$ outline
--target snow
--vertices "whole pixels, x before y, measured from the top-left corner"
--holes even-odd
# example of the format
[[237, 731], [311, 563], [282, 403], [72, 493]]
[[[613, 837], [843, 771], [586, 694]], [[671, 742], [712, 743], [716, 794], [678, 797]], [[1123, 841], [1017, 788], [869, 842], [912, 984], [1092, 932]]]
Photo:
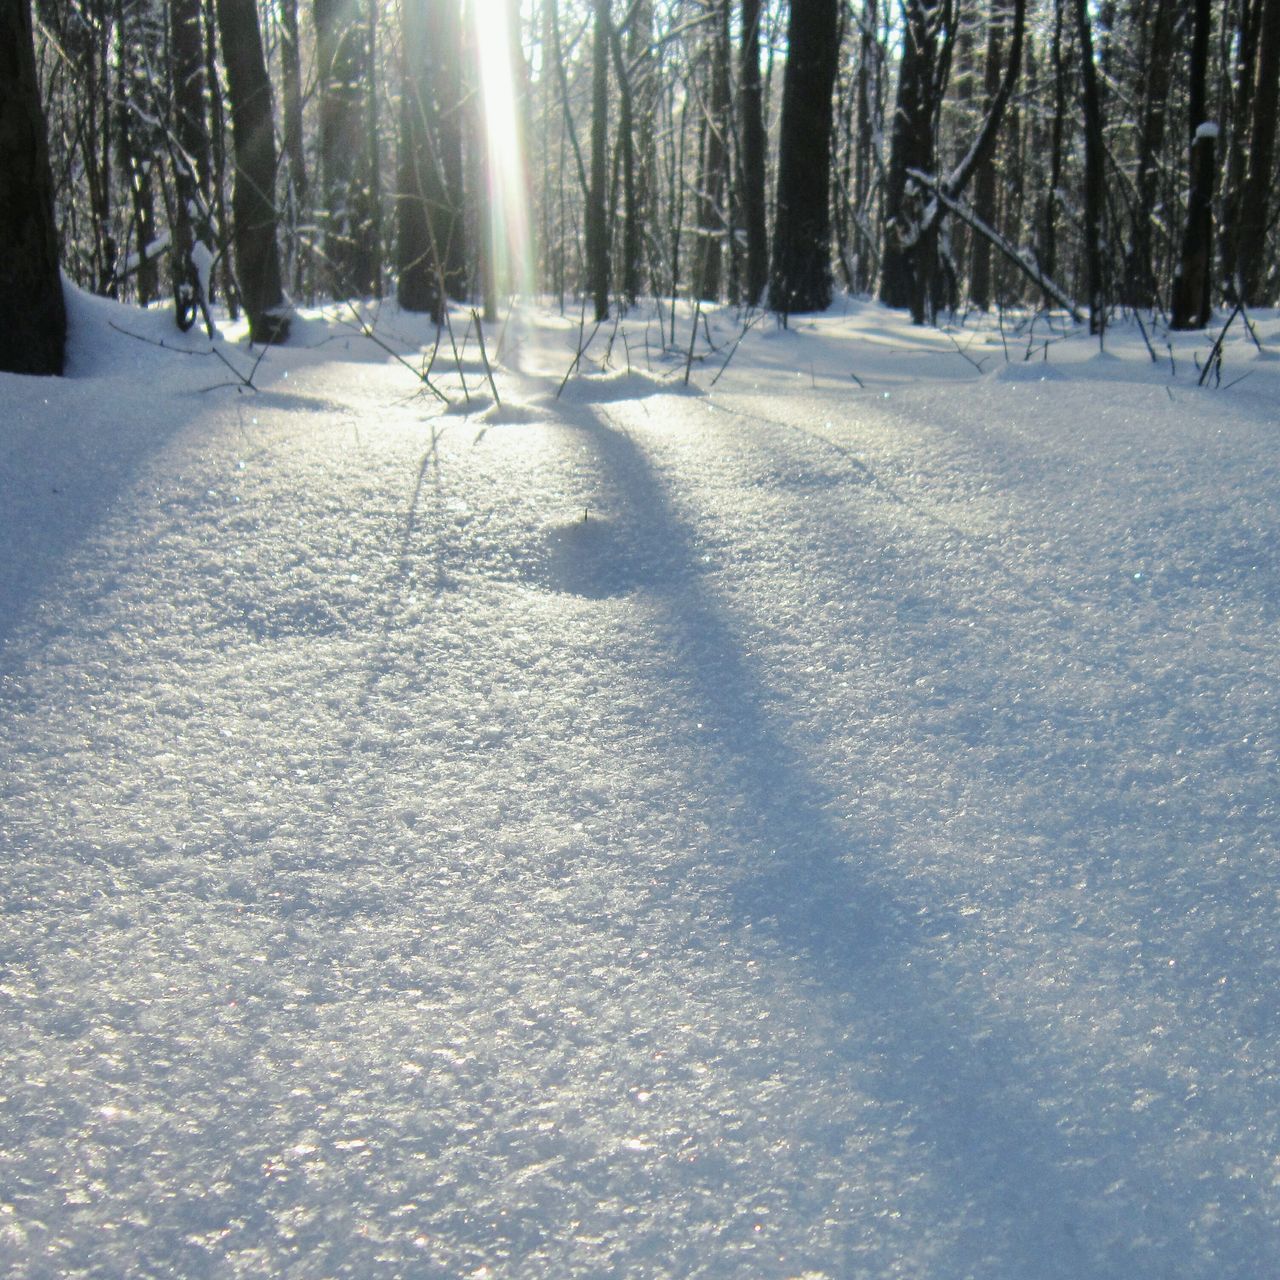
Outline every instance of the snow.
[[[756, 324], [712, 387], [738, 331], [732, 311], [711, 316], [721, 351], [663, 360], [656, 319], [629, 318], [603, 370], [607, 326], [557, 397], [578, 342], [578, 323], [538, 311], [504, 338], [495, 403], [471, 341], [459, 370], [436, 358], [447, 407], [337, 312], [300, 315], [291, 344], [256, 361], [223, 316], [215, 344], [173, 331], [172, 317], [73, 294], [69, 378], [0, 378], [0, 902], [0, 1257], [5, 1275], [843, 1277], [1250, 1278], [1270, 1273], [1280, 1244], [1277, 810], [1280, 721], [1277, 368], [1233, 328], [1217, 390], [1194, 385], [1215, 334], [1169, 336], [1172, 358], [1153, 365], [1135, 327], [1096, 339], [1046, 323], [918, 331], [879, 306], [842, 300], [824, 317]], [[376, 332], [418, 368], [434, 335], [386, 306]], [[1280, 313], [1255, 316], [1264, 348], [1280, 344]]]

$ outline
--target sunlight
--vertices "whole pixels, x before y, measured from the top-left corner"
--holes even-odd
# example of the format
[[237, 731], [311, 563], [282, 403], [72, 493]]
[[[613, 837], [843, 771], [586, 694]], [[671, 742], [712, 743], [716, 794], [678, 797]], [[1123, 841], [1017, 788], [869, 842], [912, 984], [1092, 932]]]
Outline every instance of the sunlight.
[[531, 225], [522, 138], [515, 83], [515, 60], [519, 56], [518, 32], [512, 29], [513, 7], [509, 0], [470, 0], [474, 7], [477, 55], [488, 155], [488, 225], [495, 284], [499, 298], [513, 293], [528, 298], [532, 292], [532, 258]]

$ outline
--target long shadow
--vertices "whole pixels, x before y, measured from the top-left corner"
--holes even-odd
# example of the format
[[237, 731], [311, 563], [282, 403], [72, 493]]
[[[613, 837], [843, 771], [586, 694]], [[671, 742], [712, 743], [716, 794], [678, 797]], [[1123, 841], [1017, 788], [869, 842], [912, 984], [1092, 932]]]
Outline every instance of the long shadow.
[[[88, 384], [72, 382], [56, 430], [56, 444], [50, 439], [45, 414], [26, 416], [23, 401], [7, 402], [6, 387], [0, 387], [0, 420], [6, 424], [0, 435], [0, 505], [13, 538], [0, 548], [0, 671], [8, 671], [12, 658], [7, 648], [11, 637], [39, 601], [50, 596], [68, 561], [110, 513], [122, 495], [130, 490], [150, 458], [158, 454], [192, 419], [181, 407], [158, 429], [144, 429], [133, 423], [112, 430], [99, 405], [89, 406], [82, 398]], [[125, 405], [118, 412], [129, 418], [134, 407]]]
[[[727, 869], [719, 908], [731, 922], [767, 937], [815, 980], [864, 1045], [875, 1045], [875, 1062], [857, 1060], [860, 1076], [893, 1112], [912, 1116], [941, 1182], [952, 1187], [946, 1203], [964, 1202], [974, 1224], [956, 1231], [951, 1265], [937, 1274], [978, 1274], [998, 1256], [999, 1274], [1020, 1277], [1137, 1275], [1159, 1263], [1152, 1253], [1136, 1252], [1128, 1270], [1113, 1255], [1105, 1264], [1085, 1251], [1076, 1236], [1078, 1219], [1095, 1212], [1117, 1170], [1105, 1168], [1114, 1148], [1091, 1153], [1071, 1146], [1037, 1101], [1045, 1086], [1033, 1076], [1041, 1056], [1027, 1027], [976, 1005], [949, 985], [938, 959], [943, 942], [876, 864], [879, 851], [865, 835], [833, 817], [838, 798], [813, 774], [772, 711], [732, 625], [701, 584], [696, 547], [645, 455], [629, 435], [585, 409], [565, 408], [564, 421], [587, 435], [630, 503], [622, 522], [636, 555], [659, 564], [656, 598], [666, 605], [673, 680], [693, 697], [708, 750], [706, 790], [723, 787], [736, 803], [721, 816], [751, 864]], [[1177, 1242], [1163, 1242], [1154, 1252], [1172, 1257]]]

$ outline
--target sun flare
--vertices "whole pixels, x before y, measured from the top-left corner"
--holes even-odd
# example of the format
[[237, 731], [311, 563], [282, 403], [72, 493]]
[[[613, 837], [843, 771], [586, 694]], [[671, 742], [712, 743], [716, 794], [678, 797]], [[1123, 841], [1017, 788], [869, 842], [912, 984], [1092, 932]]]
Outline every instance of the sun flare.
[[477, 38], [475, 42], [487, 148], [488, 230], [495, 285], [499, 296], [514, 294], [528, 298], [532, 291], [532, 253], [531, 224], [522, 127], [516, 91], [519, 46], [512, 0], [472, 0]]

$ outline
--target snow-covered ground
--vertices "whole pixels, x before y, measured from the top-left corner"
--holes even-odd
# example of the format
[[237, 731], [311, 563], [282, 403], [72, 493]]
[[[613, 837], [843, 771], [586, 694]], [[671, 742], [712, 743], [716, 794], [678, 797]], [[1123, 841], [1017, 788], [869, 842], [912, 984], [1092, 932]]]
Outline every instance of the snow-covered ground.
[[[1154, 365], [1136, 328], [1107, 339], [973, 324], [948, 336], [853, 301], [787, 329], [757, 323], [714, 383], [737, 333], [733, 314], [714, 313], [715, 355], [701, 333], [688, 387], [653, 318], [601, 331], [560, 397], [579, 327], [546, 311], [488, 337], [501, 405], [492, 404], [471, 338], [459, 366], [440, 355], [432, 373], [449, 406], [338, 313], [310, 316], [239, 390], [230, 372], [194, 334], [179, 338], [167, 316], [74, 297], [70, 378], [0, 380], [0, 1272], [9, 1277], [806, 1277], [932, 1280], [1262, 1280], [1280, 1266], [1280, 650], [1280, 364], [1232, 329], [1217, 390], [1194, 385], [1213, 334], [1156, 338]], [[414, 366], [428, 338], [418, 322], [384, 308], [375, 332]], [[1264, 348], [1280, 351], [1280, 313], [1257, 317]], [[228, 339], [217, 349], [247, 375], [255, 357]]]

